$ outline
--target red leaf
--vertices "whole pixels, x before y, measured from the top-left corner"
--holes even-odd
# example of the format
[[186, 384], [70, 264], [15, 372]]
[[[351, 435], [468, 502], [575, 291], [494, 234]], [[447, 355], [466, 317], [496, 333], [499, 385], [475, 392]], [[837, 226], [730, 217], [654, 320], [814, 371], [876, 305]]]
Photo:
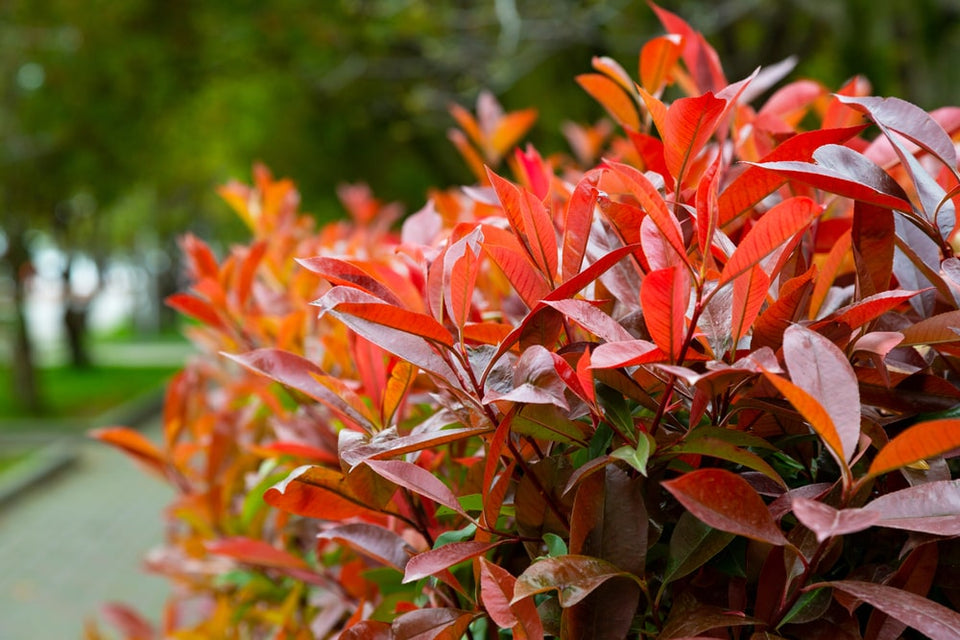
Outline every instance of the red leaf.
[[808, 271], [787, 281], [781, 285], [779, 296], [757, 319], [754, 325], [751, 346], [754, 350], [765, 346], [775, 350], [779, 349], [782, 343], [782, 337], [785, 330], [795, 322], [806, 316], [806, 303], [813, 286], [812, 282], [815, 276], [816, 269], [813, 265]]
[[314, 363], [300, 356], [278, 349], [259, 349], [243, 354], [235, 355], [223, 353], [223, 356], [253, 371], [301, 392], [325, 405], [347, 421], [369, 432], [374, 431], [374, 421], [362, 400], [340, 380], [328, 375]]
[[488, 169], [488, 176], [494, 188], [513, 229], [530, 258], [547, 280], [552, 282], [557, 272], [558, 258], [556, 233], [550, 215], [540, 200], [527, 190], [517, 186]]
[[818, 274], [810, 300], [809, 316], [812, 320], [817, 317], [823, 303], [834, 284], [840, 270], [849, 255], [852, 243], [850, 230], [847, 230], [836, 239], [832, 247], [824, 260], [818, 263]]
[[338, 258], [322, 256], [294, 260], [303, 267], [321, 276], [335, 286], [341, 285], [356, 288], [377, 297], [382, 301], [398, 307], [404, 306], [398, 297], [379, 279], [355, 264]]
[[608, 342], [615, 342], [632, 340], [632, 336], [622, 325], [593, 304], [585, 300], [572, 299], [544, 301], [547, 305], [559, 311], [565, 316], [594, 335]]
[[695, 92], [718, 91], [727, 84], [725, 79], [717, 52], [709, 45], [701, 34], [691, 28], [689, 24], [675, 14], [661, 8], [652, 2], [648, 2], [667, 31], [679, 35], [683, 38], [684, 47], [682, 56], [685, 64], [694, 77], [696, 83]]
[[393, 640], [459, 640], [477, 614], [472, 612], [449, 608], [428, 608], [414, 610], [400, 616], [392, 622]]
[[633, 101], [620, 84], [603, 75], [591, 73], [576, 76], [576, 81], [585, 91], [605, 108], [612, 118], [622, 126], [636, 131], [641, 127], [636, 107]]
[[682, 52], [682, 38], [675, 34], [671, 34], [657, 37], [647, 41], [643, 46], [640, 54], [639, 69], [640, 83], [649, 94], [656, 95], [671, 79], [672, 72], [678, 61]]
[[891, 440], [875, 457], [869, 469], [869, 475], [875, 476], [960, 448], [960, 419], [940, 419], [920, 423], [910, 427]]
[[815, 533], [818, 542], [822, 542], [832, 537], [839, 536], [864, 530], [877, 523], [880, 518], [878, 513], [862, 509], [848, 509], [838, 510], [828, 505], [818, 501], [801, 498], [792, 498], [792, 510], [800, 522]]
[[726, 104], [726, 100], [717, 98], [710, 92], [698, 97], [682, 98], [675, 100], [668, 109], [664, 124], [666, 129], [661, 132], [665, 145], [665, 159], [669, 170], [676, 180], [678, 192], [684, 185], [684, 181], [690, 164], [699, 154], [716, 129]]
[[239, 536], [205, 542], [206, 549], [211, 553], [232, 558], [244, 563], [273, 568], [279, 568], [308, 569], [309, 567], [303, 559], [284, 550], [275, 547], [263, 540], [249, 538]]
[[254, 243], [246, 253], [242, 260], [236, 285], [236, 294], [238, 303], [240, 307], [244, 306], [249, 298], [257, 267], [265, 254], [267, 247], [267, 243], [263, 240]]
[[890, 282], [894, 260], [895, 244], [894, 240], [896, 226], [894, 214], [891, 210], [857, 201], [854, 206], [852, 233], [852, 240], [854, 251], [854, 257], [858, 272], [858, 282], [863, 295], [870, 295], [888, 290]]
[[813, 153], [815, 164], [793, 161], [750, 163], [761, 168], [775, 172], [825, 191], [894, 210], [910, 212], [912, 207], [904, 191], [887, 173], [864, 156], [845, 146], [832, 144], [822, 146]]
[[907, 591], [883, 585], [853, 580], [843, 580], [810, 585], [804, 590], [811, 590], [825, 586], [829, 586], [869, 603], [883, 612], [920, 632], [932, 640], [957, 640], [960, 627], [960, 614], [944, 606]]
[[687, 473], [676, 479], [662, 483], [664, 487], [687, 509], [707, 525], [720, 530], [779, 546], [788, 544], [763, 501], [753, 488], [742, 478], [726, 470], [708, 468]]
[[531, 309], [550, 292], [550, 287], [543, 274], [538, 271], [516, 237], [508, 231], [485, 225], [482, 228], [484, 237], [483, 248], [508, 279], [520, 297]]
[[184, 293], [178, 293], [169, 296], [165, 299], [165, 303], [170, 307], [205, 324], [215, 328], [223, 330], [226, 326], [215, 308], [204, 300], [195, 296]]
[[598, 195], [597, 184], [599, 177], [599, 172], [588, 172], [579, 182], [567, 203], [564, 214], [562, 249], [562, 280], [566, 281], [579, 273], [586, 250]]
[[557, 589], [560, 607], [570, 607], [581, 601], [594, 590], [609, 579], [620, 576], [637, 579], [632, 575], [619, 569], [614, 565], [598, 558], [573, 554], [541, 559], [529, 566], [517, 579], [511, 604], [515, 604], [535, 594]]
[[[782, 175], [764, 170], [758, 166], [749, 166], [719, 194], [718, 205], [720, 213], [719, 224], [723, 227], [751, 209], [787, 181]], [[812, 160], [814, 151], [827, 144], [841, 144], [861, 132], [866, 126], [857, 126], [848, 128], [815, 130], [798, 134], [786, 140], [761, 159], [760, 164], [788, 160], [807, 162]]]
[[544, 636], [543, 626], [535, 604], [532, 600], [526, 599], [516, 603], [510, 603], [514, 596], [516, 580], [509, 572], [481, 557], [480, 562], [481, 588], [481, 600], [491, 619], [500, 627], [514, 629], [514, 637], [532, 640], [542, 640]]
[[552, 404], [568, 411], [569, 406], [564, 396], [566, 386], [556, 370], [555, 363], [550, 351], [539, 345], [533, 345], [525, 350], [514, 367], [512, 387], [505, 394], [493, 389], [488, 390], [483, 400], [484, 404], [504, 400], [519, 403]]
[[449, 508], [465, 517], [469, 517], [463, 509], [452, 491], [437, 477], [430, 472], [415, 464], [399, 460], [380, 460], [368, 459], [363, 462], [370, 467], [379, 475], [415, 493]]
[[859, 390], [856, 375], [844, 353], [835, 345], [823, 336], [800, 325], [794, 325], [785, 331], [783, 343], [783, 354], [793, 383], [812, 396], [829, 415], [839, 437], [841, 448], [839, 452], [848, 463], [852, 458], [859, 440], [861, 419]]
[[642, 281], [640, 296], [646, 326], [654, 342], [660, 350], [667, 354], [671, 362], [678, 362], [686, 333], [686, 313], [691, 293], [689, 277], [685, 268], [676, 266], [651, 272]]
[[960, 479], [929, 482], [883, 495], [868, 503], [862, 510], [877, 514], [879, 526], [944, 536], [960, 536]]
[[374, 459], [398, 456], [486, 434], [491, 430], [487, 427], [441, 428], [447, 424], [446, 416], [439, 414], [443, 421], [439, 426], [425, 429], [420, 425], [409, 435], [397, 437], [390, 431], [379, 432], [384, 436], [381, 440], [376, 436], [371, 441], [348, 447], [341, 446], [340, 455], [341, 461], [353, 468], [369, 459]]
[[329, 313], [360, 335], [389, 352], [445, 379], [456, 379], [456, 375], [440, 354], [437, 348], [453, 346], [453, 337], [446, 329], [430, 316], [405, 310], [382, 303], [376, 298], [359, 290], [346, 287], [335, 287], [313, 304], [321, 306], [321, 313]]
[[778, 204], [764, 214], [757, 223], [743, 239], [726, 264], [721, 274], [718, 286], [724, 285], [751, 268], [803, 230], [823, 211], [823, 207], [807, 197], [793, 197]]
[[412, 311], [384, 302], [373, 296], [352, 288], [344, 287], [334, 287], [313, 304], [321, 308], [321, 312], [331, 312], [338, 316], [349, 315], [364, 319], [375, 324], [402, 331], [445, 346], [453, 346], [454, 338], [446, 328], [429, 315]]
[[859, 97], [836, 95], [837, 100], [871, 117], [875, 122], [904, 136], [939, 159], [949, 167], [956, 168], [958, 161], [954, 144], [949, 135], [928, 113], [919, 107], [899, 98]]
[[735, 350], [741, 338], [748, 333], [759, 313], [766, 298], [770, 283], [770, 279], [765, 272], [758, 264], [748, 271], [733, 280], [732, 320], [730, 333], [732, 342], [730, 347]]
[[667, 355], [651, 342], [643, 340], [633, 340], [599, 345], [591, 354], [590, 369], [605, 369], [657, 362], [662, 362], [668, 359]]
[[365, 523], [348, 523], [320, 532], [317, 537], [322, 540], [330, 540], [346, 546], [383, 564], [402, 572], [410, 559], [413, 550], [399, 535], [382, 527]]
[[636, 169], [628, 165], [610, 162], [606, 165], [623, 180], [627, 187], [656, 225], [666, 240], [683, 261], [687, 261], [686, 250], [676, 220], [670, 212], [663, 197], [649, 179]]
[[908, 291], [897, 289], [882, 292], [862, 299], [855, 303], [840, 309], [826, 318], [822, 321], [811, 326], [815, 329], [830, 322], [844, 323], [852, 329], [857, 329], [878, 318], [887, 312], [892, 310], [905, 301], [922, 292], [920, 291]]
[[489, 542], [471, 541], [453, 542], [413, 556], [405, 566], [403, 583], [412, 582], [439, 573], [463, 561], [479, 556], [505, 542], [501, 540], [497, 542]]

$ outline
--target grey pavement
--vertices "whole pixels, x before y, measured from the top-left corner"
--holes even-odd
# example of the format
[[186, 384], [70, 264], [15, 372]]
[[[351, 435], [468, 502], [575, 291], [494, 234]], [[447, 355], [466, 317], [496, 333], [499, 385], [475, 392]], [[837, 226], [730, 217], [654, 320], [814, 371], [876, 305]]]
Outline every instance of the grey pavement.
[[[130, 603], [155, 623], [159, 618], [168, 589], [166, 581], [141, 571], [143, 553], [161, 541], [163, 528], [162, 511], [173, 495], [170, 489], [159, 480], [144, 473], [120, 452], [93, 441], [81, 444], [75, 465], [39, 482], [37, 486], [11, 502], [0, 505], [0, 640], [59, 640], [82, 637], [84, 620], [96, 617], [105, 631], [112, 629], [99, 618], [99, 607], [110, 600]], [[159, 439], [159, 420], [153, 419], [142, 431], [155, 442]]]

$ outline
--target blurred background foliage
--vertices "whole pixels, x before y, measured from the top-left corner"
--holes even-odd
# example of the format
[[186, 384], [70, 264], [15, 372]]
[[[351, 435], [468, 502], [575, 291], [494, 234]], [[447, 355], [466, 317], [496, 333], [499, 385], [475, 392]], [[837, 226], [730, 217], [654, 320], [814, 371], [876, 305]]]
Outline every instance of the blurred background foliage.
[[[610, 55], [634, 73], [639, 44], [661, 30], [647, 4], [638, 0], [216, 0], [6, 0], [0, 4], [0, 297], [15, 381], [30, 374], [17, 363], [31, 357], [21, 305], [38, 246], [54, 246], [62, 257], [65, 333], [84, 330], [87, 309], [96, 292], [72, 293], [71, 268], [81, 260], [94, 264], [102, 275], [111, 259], [144, 263], [161, 294], [175, 286], [175, 237], [189, 229], [221, 247], [244, 232], [215, 196], [214, 187], [232, 177], [246, 179], [252, 162], [259, 160], [298, 183], [307, 209], [326, 219], [340, 215], [334, 187], [344, 181], [366, 181], [380, 198], [404, 202], [409, 212], [421, 206], [427, 188], [469, 182], [471, 176], [444, 135], [453, 122], [446, 109], [453, 101], [472, 108], [481, 89], [490, 89], [508, 110], [535, 106], [541, 115], [530, 139], [545, 153], [567, 149], [560, 133], [563, 121], [594, 122], [603, 112], [574, 82], [574, 76], [589, 70], [592, 55]], [[791, 77], [810, 76], [833, 89], [858, 72], [869, 77], [877, 95], [900, 95], [928, 109], [960, 101], [960, 0], [849, 0], [827, 3], [816, 0], [665, 0], [662, 6], [683, 16], [718, 49], [729, 79], [740, 79], [756, 68], [796, 54], [800, 63]]]

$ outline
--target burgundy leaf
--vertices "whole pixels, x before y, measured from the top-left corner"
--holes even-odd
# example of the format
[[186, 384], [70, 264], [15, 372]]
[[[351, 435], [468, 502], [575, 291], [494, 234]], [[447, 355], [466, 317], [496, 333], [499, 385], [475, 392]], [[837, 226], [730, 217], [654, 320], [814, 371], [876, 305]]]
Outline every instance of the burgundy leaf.
[[620, 576], [636, 579], [632, 575], [621, 570], [609, 562], [593, 557], [578, 555], [566, 555], [541, 559], [529, 566], [517, 579], [512, 604], [536, 594], [554, 590], [558, 591], [558, 598], [561, 607], [570, 607], [581, 601], [594, 590], [609, 579]]
[[479, 556], [500, 545], [504, 541], [492, 542], [466, 541], [453, 542], [413, 556], [406, 565], [403, 582], [412, 582], [448, 569], [454, 565], [469, 559]]
[[960, 614], [944, 606], [907, 591], [883, 585], [867, 582], [851, 580], [844, 580], [809, 585], [806, 590], [829, 586], [855, 597], [868, 603], [892, 617], [919, 631], [931, 640], [957, 640], [960, 636]]
[[798, 497], [792, 499], [792, 509], [798, 520], [805, 526], [813, 531], [821, 543], [829, 538], [856, 532], [864, 530], [877, 523], [881, 516], [876, 512], [863, 509], [846, 509], [838, 510], [828, 505], [818, 501]]
[[799, 325], [794, 325], [785, 331], [783, 344], [784, 357], [793, 382], [816, 399], [829, 415], [840, 439], [841, 453], [845, 461], [850, 462], [860, 437], [860, 398], [857, 378], [847, 358], [839, 348], [821, 335]]
[[960, 480], [947, 480], [930, 482], [892, 492], [875, 499], [866, 505], [862, 510], [877, 514], [877, 526], [886, 527], [946, 536], [960, 536]]
[[687, 509], [706, 524], [720, 530], [779, 546], [788, 544], [763, 501], [753, 488], [741, 477], [722, 469], [708, 468], [687, 473], [676, 479], [662, 483], [664, 487]]
[[458, 640], [466, 631], [470, 623], [478, 616], [474, 612], [448, 608], [427, 608], [414, 610], [403, 614], [392, 622], [393, 640]]
[[415, 464], [399, 460], [380, 460], [368, 459], [363, 462], [370, 467], [379, 475], [415, 493], [447, 507], [463, 516], [468, 517], [452, 491], [435, 475], [423, 468]]
[[357, 552], [403, 572], [412, 553], [410, 546], [397, 534], [380, 526], [363, 523], [348, 523], [321, 532], [317, 537], [322, 540], [330, 540], [347, 546]]

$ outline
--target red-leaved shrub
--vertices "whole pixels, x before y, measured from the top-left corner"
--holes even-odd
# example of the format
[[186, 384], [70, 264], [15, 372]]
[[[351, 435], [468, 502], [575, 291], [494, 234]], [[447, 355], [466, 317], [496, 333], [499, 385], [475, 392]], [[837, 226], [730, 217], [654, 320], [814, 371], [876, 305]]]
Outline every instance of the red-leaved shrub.
[[[857, 77], [834, 93], [807, 79], [787, 84], [753, 107], [781, 78], [779, 66], [729, 85], [713, 48], [679, 17], [654, 7], [668, 33], [642, 46], [637, 80], [607, 57], [576, 81], [604, 106], [623, 132], [611, 138], [602, 126], [569, 128], [576, 159], [511, 149], [533, 123], [533, 111], [504, 113], [492, 97], [483, 95], [477, 118], [458, 107], [453, 141], [477, 174], [477, 186], [437, 192], [395, 232], [398, 212], [356, 186], [340, 193], [353, 220], [316, 229], [298, 212], [295, 188], [257, 168], [254, 186], [228, 185], [222, 194], [250, 226], [254, 240], [219, 262], [203, 242], [188, 236], [183, 244], [192, 287], [168, 302], [198, 322], [189, 332], [200, 351], [168, 388], [160, 446], [122, 427], [97, 432], [176, 487], [164, 547], [147, 560], [174, 585], [158, 636], [184, 638], [745, 638], [960, 638], [960, 485], [951, 457], [960, 444], [960, 261], [956, 258], [960, 108], [927, 112], [901, 99], [868, 97], [868, 83]], [[111, 615], [134, 636], [145, 624], [131, 611], [115, 605]]]

